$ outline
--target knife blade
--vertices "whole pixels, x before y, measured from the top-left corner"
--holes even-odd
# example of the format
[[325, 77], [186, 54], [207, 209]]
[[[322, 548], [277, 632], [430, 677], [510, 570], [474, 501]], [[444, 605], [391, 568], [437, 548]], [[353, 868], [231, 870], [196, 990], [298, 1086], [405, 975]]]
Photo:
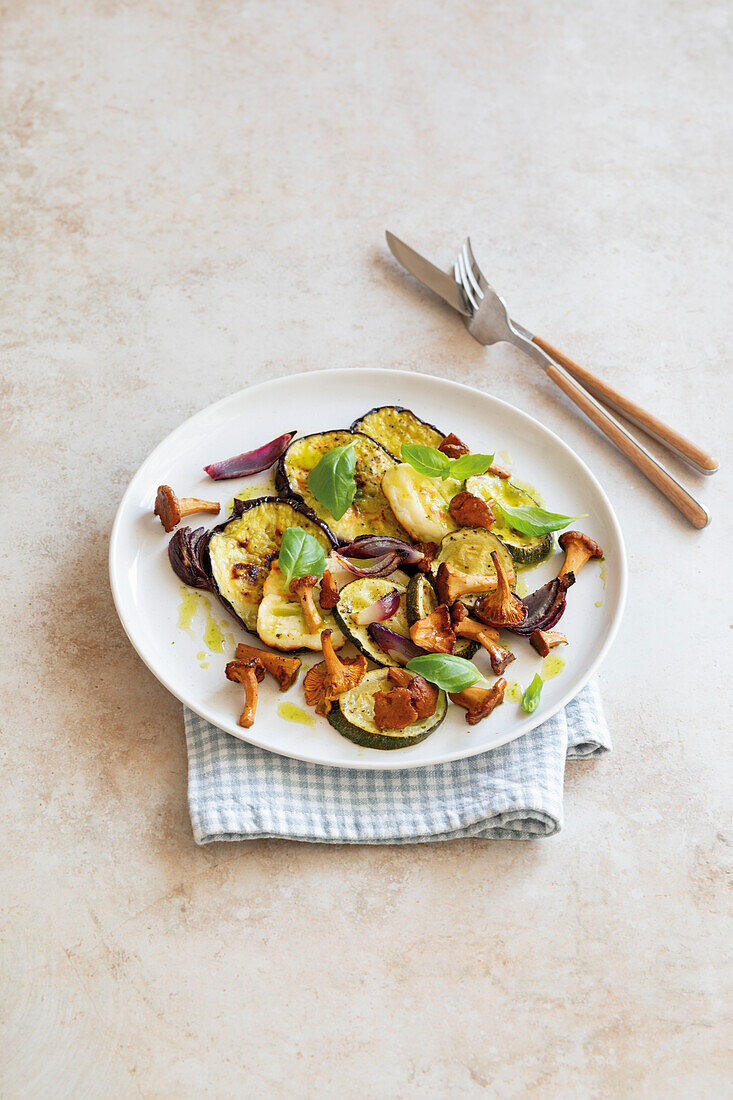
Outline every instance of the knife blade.
[[461, 292], [452, 275], [445, 273], [416, 252], [390, 232], [386, 230], [386, 240], [391, 251], [399, 263], [411, 274], [445, 301], [453, 308], [465, 317], [472, 316], [463, 302]]

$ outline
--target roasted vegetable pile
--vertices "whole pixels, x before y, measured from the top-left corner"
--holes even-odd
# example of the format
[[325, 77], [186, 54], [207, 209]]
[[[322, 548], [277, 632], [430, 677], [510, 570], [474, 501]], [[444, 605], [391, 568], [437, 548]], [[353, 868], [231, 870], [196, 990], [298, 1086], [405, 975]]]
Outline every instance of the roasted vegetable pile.
[[[514, 658], [506, 635], [527, 638], [541, 657], [568, 640], [554, 629], [564, 611], [567, 591], [586, 561], [603, 556], [599, 545], [579, 531], [565, 531], [558, 540], [566, 558], [556, 576], [531, 595], [520, 597], [515, 590], [518, 571], [550, 556], [555, 534], [577, 518], [549, 512], [490, 455], [472, 452], [455, 433], [446, 434], [407, 409], [391, 406], [371, 409], [349, 427], [302, 436], [290, 431], [252, 450], [204, 468], [213, 482], [248, 475], [275, 466], [275, 494], [234, 501], [229, 517], [210, 529], [178, 527], [167, 546], [172, 568], [184, 584], [213, 593], [244, 628], [268, 648], [240, 644], [226, 668], [227, 677], [245, 691], [240, 724], [249, 729], [255, 720], [259, 684], [270, 675], [284, 692], [296, 684], [302, 661], [291, 653], [315, 650], [321, 657], [303, 677], [304, 701], [344, 736], [365, 747], [395, 749], [419, 743], [441, 725], [450, 701], [463, 708], [469, 725], [485, 719], [504, 701], [504, 671]], [[175, 529], [183, 516], [200, 512], [219, 513], [219, 503], [177, 496], [169, 486], [159, 486], [154, 510], [167, 532]], [[526, 711], [537, 709], [542, 681], [536, 676], [522, 701]]]

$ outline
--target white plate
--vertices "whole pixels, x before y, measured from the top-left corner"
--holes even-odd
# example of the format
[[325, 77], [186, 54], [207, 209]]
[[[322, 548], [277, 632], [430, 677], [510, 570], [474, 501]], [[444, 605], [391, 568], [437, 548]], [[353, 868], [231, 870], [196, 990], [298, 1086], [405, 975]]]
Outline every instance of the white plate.
[[[622, 616], [626, 587], [626, 560], [620, 528], [606, 495], [587, 467], [557, 436], [518, 409], [472, 388], [421, 374], [371, 369], [341, 369], [283, 377], [236, 393], [192, 416], [153, 451], [134, 477], [121, 502], [112, 531], [110, 554], [111, 585], [119, 617], [134, 647], [155, 676], [187, 706], [229, 734], [280, 754], [327, 765], [363, 769], [401, 769], [449, 761], [483, 752], [525, 734], [566, 704], [592, 676], [611, 644]], [[282, 696], [269, 676], [261, 686], [256, 724], [247, 732], [238, 726], [241, 688], [225, 680], [224, 667], [237, 640], [253, 641], [211, 596], [183, 588], [168, 564], [166, 535], [151, 511], [158, 483], [170, 483], [179, 494], [221, 500], [223, 519], [226, 502], [246, 486], [271, 484], [268, 474], [214, 483], [201, 471], [204, 464], [249, 449], [293, 427], [301, 434], [346, 426], [373, 406], [403, 404], [447, 432], [455, 432], [476, 452], [508, 452], [516, 477], [537, 487], [549, 509], [571, 515], [588, 514], [579, 525], [604, 547], [606, 563], [589, 562], [570, 591], [562, 626], [571, 644], [558, 650], [567, 662], [561, 674], [545, 682], [538, 711], [528, 716], [517, 703], [506, 701], [489, 719], [469, 728], [462, 709], [451, 706], [444, 724], [427, 740], [409, 749], [382, 751], [359, 748], [341, 736], [319, 716], [310, 727], [280, 718], [277, 707], [286, 700], [305, 708], [301, 682]], [[542, 662], [525, 639], [517, 638], [510, 644], [517, 657], [504, 675], [526, 688]], [[210, 651], [204, 640], [207, 600], [217, 624], [230, 636], [221, 653]], [[561, 557], [557, 554], [524, 575], [531, 591], [555, 574]], [[187, 633], [178, 626], [184, 591], [199, 609]], [[193, 516], [193, 526], [199, 526], [211, 517]]]

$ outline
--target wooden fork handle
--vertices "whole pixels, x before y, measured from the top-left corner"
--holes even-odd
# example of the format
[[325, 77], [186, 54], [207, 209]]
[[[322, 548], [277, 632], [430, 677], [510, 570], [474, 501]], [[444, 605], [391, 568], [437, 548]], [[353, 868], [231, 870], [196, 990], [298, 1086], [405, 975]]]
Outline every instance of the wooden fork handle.
[[716, 459], [637, 404], [624, 396], [542, 338], [534, 335], [533, 342], [560, 364], [596, 395], [603, 399], [608, 405], [619, 411], [631, 421], [702, 473], [709, 474], [714, 473], [720, 465]]
[[566, 370], [553, 363], [547, 363], [545, 369], [548, 376], [570, 399], [667, 498], [696, 528], [702, 529], [709, 523], [710, 517], [703, 507], [651, 454], [638, 444], [632, 435], [608, 413], [596, 398], [584, 389]]

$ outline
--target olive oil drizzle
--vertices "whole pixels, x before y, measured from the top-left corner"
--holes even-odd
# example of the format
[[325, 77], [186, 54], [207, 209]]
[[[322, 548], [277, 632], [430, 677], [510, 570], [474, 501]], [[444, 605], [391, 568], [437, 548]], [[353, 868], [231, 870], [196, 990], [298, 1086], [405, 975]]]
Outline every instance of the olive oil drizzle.
[[313, 716], [309, 714], [296, 704], [291, 702], [281, 702], [277, 708], [277, 712], [280, 717], [287, 721], [308, 726], [315, 726], [315, 720]]

